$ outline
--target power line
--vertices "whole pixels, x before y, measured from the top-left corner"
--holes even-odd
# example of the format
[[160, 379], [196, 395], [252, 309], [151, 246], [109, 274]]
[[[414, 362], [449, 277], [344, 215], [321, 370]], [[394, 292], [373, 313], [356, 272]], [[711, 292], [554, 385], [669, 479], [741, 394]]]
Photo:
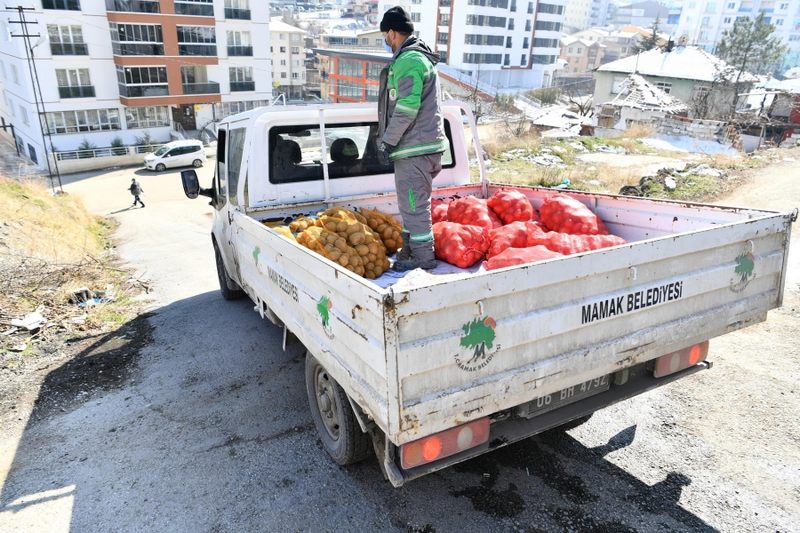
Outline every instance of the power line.
[[[19, 5], [15, 7], [5, 7], [6, 11], [17, 11], [20, 20], [8, 20], [9, 23], [21, 25], [22, 34], [11, 34], [11, 37], [22, 38], [25, 43], [26, 56], [32, 83], [33, 93], [44, 151], [44, 155], [47, 165], [50, 184], [55, 194], [55, 180], [58, 184], [58, 193], [63, 193], [62, 183], [53, 147], [52, 135], [49, 127], [45, 129], [42, 120], [46, 120], [46, 111], [36, 66], [34, 53], [30, 38], [34, 37], [39, 38], [40, 34], [28, 34], [28, 22], [25, 17], [25, 11], [33, 11], [33, 9]], [[50, 152], [53, 156], [52, 166], [46, 143], [49, 138], [50, 144]], [[30, 23], [37, 24], [36, 20]], [[53, 172], [55, 168], [55, 179]]]

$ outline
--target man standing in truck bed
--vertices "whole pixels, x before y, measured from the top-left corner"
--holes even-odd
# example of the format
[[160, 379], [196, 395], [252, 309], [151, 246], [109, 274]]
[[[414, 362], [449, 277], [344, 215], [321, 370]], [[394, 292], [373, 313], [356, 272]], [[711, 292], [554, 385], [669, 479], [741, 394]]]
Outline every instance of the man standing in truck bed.
[[386, 11], [379, 26], [386, 44], [394, 54], [390, 63], [380, 74], [379, 119], [379, 150], [394, 162], [396, 191], [403, 224], [403, 247], [393, 268], [400, 271], [422, 268], [428, 270], [436, 267], [431, 216], [431, 198], [432, 181], [441, 170], [441, 155], [448, 147], [444, 132], [442, 115], [439, 105], [439, 85], [435, 65], [439, 60], [427, 45], [413, 35], [414, 27], [407, 13], [400, 7], [393, 7]]

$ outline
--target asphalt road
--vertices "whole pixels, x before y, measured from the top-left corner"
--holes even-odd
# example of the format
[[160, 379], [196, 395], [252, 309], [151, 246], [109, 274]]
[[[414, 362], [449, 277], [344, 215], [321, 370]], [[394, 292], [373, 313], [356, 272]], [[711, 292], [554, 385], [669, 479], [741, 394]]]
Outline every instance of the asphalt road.
[[[713, 369], [597, 413], [590, 422], [569, 432], [551, 432], [412, 482], [397, 490], [384, 480], [374, 459], [346, 469], [333, 464], [317, 441], [304, 390], [302, 347], [281, 350], [282, 332], [259, 318], [249, 301], [226, 302], [219, 296], [210, 241], [211, 208], [202, 200], [184, 199], [177, 170], [159, 174], [139, 173], [147, 208], [127, 209], [131, 199], [126, 190], [134, 170], [126, 169], [68, 178], [67, 191], [81, 196], [92, 211], [119, 218], [120, 255], [153, 284], [151, 315], [128, 325], [122, 333], [99, 339], [81, 358], [108, 358], [123, 353], [125, 368], [109, 366], [120, 380], [111, 390], [89, 392], [53, 408], [43, 397], [20, 413], [20, 424], [0, 439], [0, 531], [514, 531], [789, 531], [800, 525], [800, 393], [796, 381], [800, 365], [796, 334], [800, 331], [798, 243], [794, 244], [784, 308], [771, 312], [769, 321], [712, 342]], [[724, 203], [781, 209], [800, 205], [799, 163], [786, 162], [760, 174], [754, 183]], [[66, 365], [49, 373], [41, 390], [72, 370]]]

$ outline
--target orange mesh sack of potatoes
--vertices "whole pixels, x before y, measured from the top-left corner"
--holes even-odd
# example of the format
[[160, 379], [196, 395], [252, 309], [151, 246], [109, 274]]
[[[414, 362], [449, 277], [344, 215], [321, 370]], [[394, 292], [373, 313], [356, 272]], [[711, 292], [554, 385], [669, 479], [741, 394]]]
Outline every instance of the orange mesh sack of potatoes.
[[348, 220], [354, 220], [363, 223], [368, 223], [364, 216], [352, 210], [346, 208], [338, 207], [334, 207], [325, 210], [318, 213], [318, 217], [327, 216], [331, 216]]
[[310, 227], [297, 236], [297, 242], [304, 246], [337, 263], [360, 276], [364, 276], [366, 272], [362, 258], [356, 250], [347, 244], [347, 241], [336, 233], [321, 227]]
[[296, 240], [294, 234], [288, 226], [277, 226], [270, 229], [272, 229], [281, 236], [290, 240]]
[[299, 233], [306, 230], [310, 227], [314, 227], [318, 225], [317, 220], [311, 218], [306, 216], [300, 216], [289, 224], [289, 229], [294, 233]]
[[349, 246], [353, 247], [362, 259], [365, 272], [362, 276], [372, 279], [377, 278], [390, 267], [386, 253], [386, 249], [379, 235], [365, 223], [358, 220], [361, 219], [366, 220], [362, 215], [354, 216], [348, 213], [340, 212], [343, 217], [322, 214], [319, 218], [319, 224], [325, 229], [338, 235], [344, 239]]
[[402, 227], [401, 223], [391, 215], [372, 209], [362, 209], [361, 212], [370, 228], [376, 232], [380, 237], [389, 255], [396, 253], [402, 246], [402, 239], [401, 235]]

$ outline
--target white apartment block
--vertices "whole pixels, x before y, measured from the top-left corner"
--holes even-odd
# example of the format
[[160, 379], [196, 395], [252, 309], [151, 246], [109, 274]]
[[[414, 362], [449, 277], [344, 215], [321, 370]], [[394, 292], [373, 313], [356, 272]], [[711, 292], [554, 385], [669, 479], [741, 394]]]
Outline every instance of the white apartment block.
[[676, 40], [686, 38], [686, 43], [701, 47], [710, 52], [714, 52], [725, 30], [733, 27], [735, 20], [740, 17], [754, 17], [764, 11], [766, 20], [775, 26], [776, 33], [790, 47], [785, 59], [785, 67], [800, 66], [800, 0], [707, 0], [682, 2], [680, 16], [674, 34]]
[[596, 26], [603, 26], [607, 23], [609, 4], [609, 0], [568, 0], [565, 4], [565, 11], [564, 26], [567, 32], [573, 32], [582, 30]]
[[400, 5], [409, 13], [420, 37], [451, 67], [470, 75], [482, 85], [488, 85], [501, 92], [513, 92], [551, 85], [558, 62], [566, 0], [439, 0], [435, 3], [421, 0], [379, 0], [379, 19], [389, 7]]
[[303, 99], [303, 92], [306, 82], [306, 73], [305, 62], [306, 52], [304, 43], [305, 31], [282, 21], [277, 17], [270, 20], [270, 46], [274, 84], [276, 94], [285, 94], [286, 99]]
[[[253, 0], [32, 0], [33, 11], [26, 12], [26, 18], [37, 22], [28, 26], [29, 33], [42, 35], [34, 41], [34, 52], [46, 113], [44, 125], [51, 133], [56, 151], [76, 150], [80, 146], [107, 147], [116, 140], [131, 146], [147, 134], [156, 142], [166, 142], [177, 125], [187, 131], [198, 130], [213, 120], [266, 103], [272, 96], [272, 74], [269, 59], [269, 4]], [[0, 121], [14, 125], [19, 147], [41, 166], [45, 164], [41, 134], [23, 40], [10, 36], [21, 32], [17, 12], [4, 11], [0, 16]]]

